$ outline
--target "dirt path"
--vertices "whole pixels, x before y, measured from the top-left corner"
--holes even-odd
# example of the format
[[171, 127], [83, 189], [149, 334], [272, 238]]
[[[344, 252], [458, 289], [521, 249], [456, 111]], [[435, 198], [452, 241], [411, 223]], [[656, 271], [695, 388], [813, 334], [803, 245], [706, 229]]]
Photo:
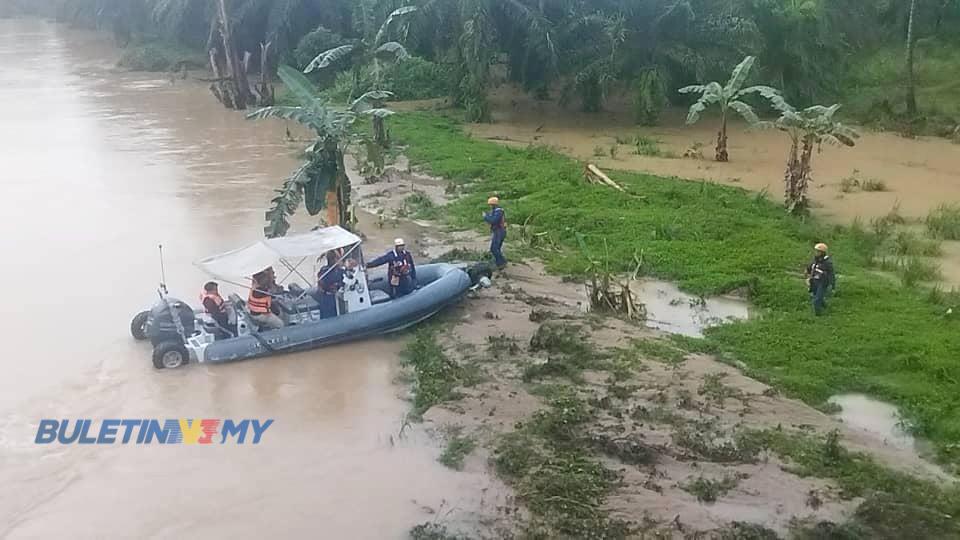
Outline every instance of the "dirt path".
[[[685, 111], [667, 111], [659, 127], [647, 128], [634, 125], [628, 108], [597, 114], [585, 114], [560, 108], [554, 103], [540, 102], [502, 88], [493, 95], [494, 123], [469, 125], [468, 129], [473, 135], [509, 145], [526, 146], [531, 143], [553, 146], [577, 159], [594, 161], [603, 168], [640, 171], [689, 179], [703, 179], [756, 191], [767, 191], [773, 200], [781, 200], [783, 195], [783, 171], [789, 143], [785, 135], [777, 131], [754, 130], [736, 122], [730, 126], [729, 138], [731, 161], [723, 164], [711, 160], [718, 121], [708, 116], [692, 127], [683, 125]], [[907, 139], [896, 135], [863, 131], [857, 146], [850, 149], [825, 146], [814, 158], [814, 184], [811, 190], [815, 213], [833, 222], [848, 224], [859, 218], [865, 221], [886, 215], [896, 206], [905, 218], [921, 219], [942, 203], [960, 203], [960, 145], [938, 138]], [[960, 242], [945, 242], [940, 264], [945, 284], [960, 287]], [[658, 141], [658, 148], [667, 156], [681, 156], [694, 145], [700, 145], [704, 160], [675, 157], [653, 157], [636, 154], [633, 144], [617, 144], [634, 140], [639, 135]], [[887, 190], [878, 192], [842, 192], [840, 183], [846, 177], [883, 182]], [[616, 147], [616, 157], [610, 157], [610, 147]]]
[[[854, 428], [800, 402], [780, 396], [773, 389], [706, 355], [688, 354], [672, 347], [663, 333], [617, 319], [599, 318], [584, 311], [587, 300], [583, 286], [547, 274], [537, 262], [514, 264], [496, 277], [494, 288], [477, 292], [449, 313], [437, 341], [458, 369], [471, 371], [475, 381], [456, 390], [457, 399], [432, 407], [423, 417], [427, 425], [449, 439], [468, 439], [478, 446], [464, 458], [463, 470], [473, 474], [491, 472], [503, 435], [518, 431], [548, 405], [550, 388], [565, 385], [575, 388], [579, 398], [590, 405], [591, 420], [584, 426], [593, 455], [619, 478], [603, 507], [611, 518], [633, 523], [659, 538], [682, 538], [700, 532], [718, 531], [734, 522], [758, 523], [782, 535], [797, 523], [844, 522], [863, 500], [844, 495], [834, 481], [799, 476], [772, 452], [755, 453], [730, 441], [744, 430], [771, 430], [822, 435], [838, 429], [840, 445], [867, 454], [888, 467], [942, 482], [950, 477], [918, 456], [914, 450], [890, 443], [878, 434]], [[358, 186], [358, 204], [370, 211], [395, 216], [405, 198], [417, 192], [430, 193], [437, 203], [444, 202], [435, 179], [405, 172], [401, 166], [380, 183]], [[565, 332], [594, 349], [622, 356], [624, 369], [611, 371], [607, 362], [584, 363], [574, 375], [551, 367], [565, 358], [565, 351], [537, 345], [545, 332]], [[528, 523], [531, 495], [520, 493], [519, 499], [501, 497], [489, 506], [493, 511], [479, 535], [493, 539]], [[483, 251], [487, 238], [471, 233], [449, 234], [428, 226], [418, 243], [419, 256], [434, 256], [452, 249]], [[458, 531], [463, 527], [456, 519], [439, 517], [432, 523]], [[386, 219], [384, 227], [403, 222]]]

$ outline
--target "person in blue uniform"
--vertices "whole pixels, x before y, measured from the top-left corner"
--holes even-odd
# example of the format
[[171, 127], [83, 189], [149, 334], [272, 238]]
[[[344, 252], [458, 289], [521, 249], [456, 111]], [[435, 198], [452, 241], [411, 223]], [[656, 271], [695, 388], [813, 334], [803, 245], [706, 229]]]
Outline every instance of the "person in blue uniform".
[[320, 310], [321, 318], [331, 318], [338, 316], [338, 309], [337, 294], [342, 285], [344, 271], [342, 266], [337, 262], [337, 255], [334, 251], [327, 254], [327, 265], [318, 272], [318, 276], [317, 293], [314, 297], [320, 305]]
[[826, 309], [826, 298], [829, 292], [835, 290], [836, 280], [835, 271], [832, 260], [827, 253], [828, 247], [823, 243], [819, 243], [814, 246], [815, 255], [813, 260], [807, 268], [805, 273], [815, 315], [822, 315]]
[[499, 205], [499, 201], [498, 197], [490, 197], [487, 201], [491, 211], [483, 213], [483, 218], [486, 223], [490, 225], [491, 235], [490, 251], [499, 270], [506, 266], [507, 261], [502, 252], [502, 246], [506, 237], [506, 223], [504, 210]]
[[388, 276], [392, 297], [397, 298], [407, 295], [416, 288], [416, 270], [412, 254], [405, 247], [405, 242], [401, 237], [394, 240], [394, 249], [368, 263], [368, 267], [373, 268], [388, 263]]

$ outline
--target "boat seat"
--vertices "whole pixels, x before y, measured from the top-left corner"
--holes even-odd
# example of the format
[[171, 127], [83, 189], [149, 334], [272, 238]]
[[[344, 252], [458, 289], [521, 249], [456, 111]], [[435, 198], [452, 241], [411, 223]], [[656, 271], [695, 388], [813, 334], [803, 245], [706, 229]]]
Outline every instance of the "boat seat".
[[371, 305], [375, 305], [390, 301], [391, 299], [390, 295], [382, 290], [376, 289], [369, 289]]

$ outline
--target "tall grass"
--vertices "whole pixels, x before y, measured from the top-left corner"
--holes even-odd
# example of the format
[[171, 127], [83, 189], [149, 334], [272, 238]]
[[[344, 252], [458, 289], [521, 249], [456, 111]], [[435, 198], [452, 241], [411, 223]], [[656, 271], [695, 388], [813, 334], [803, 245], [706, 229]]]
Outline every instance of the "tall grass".
[[931, 235], [937, 238], [948, 240], [960, 240], [960, 204], [943, 204], [927, 215], [925, 222], [927, 229]]

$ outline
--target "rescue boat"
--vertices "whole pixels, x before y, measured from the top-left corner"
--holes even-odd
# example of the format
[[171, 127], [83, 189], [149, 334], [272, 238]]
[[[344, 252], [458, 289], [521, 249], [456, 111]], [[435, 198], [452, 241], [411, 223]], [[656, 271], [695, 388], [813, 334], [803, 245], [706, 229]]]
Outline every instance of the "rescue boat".
[[[216, 279], [248, 288], [252, 275], [274, 265], [287, 270], [285, 278], [277, 281], [283, 292], [271, 293], [275, 313], [284, 321], [284, 328], [260, 331], [252, 318], [245, 301], [233, 293], [224, 300], [236, 329], [222, 327], [209, 315], [170, 295], [163, 283], [158, 291], [159, 299], [151, 309], [137, 313], [130, 325], [134, 339], [149, 340], [153, 346], [152, 362], [157, 369], [177, 368], [189, 362], [221, 363], [305, 350], [399, 331], [423, 321], [462, 298], [468, 291], [490, 285], [491, 270], [487, 265], [425, 264], [416, 267], [417, 288], [398, 298], [392, 297], [386, 270], [368, 272], [364, 265], [360, 238], [347, 230], [335, 226], [280, 238], [265, 239], [240, 249], [201, 259], [193, 264]], [[338, 265], [351, 258], [356, 263], [351, 271], [345, 272], [338, 296], [338, 316], [321, 318], [320, 306], [314, 298], [315, 280], [304, 276], [304, 264], [309, 261], [315, 268], [310, 277], [318, 275], [316, 269], [323, 255], [332, 252], [339, 254]], [[283, 288], [285, 280], [291, 283]]]

